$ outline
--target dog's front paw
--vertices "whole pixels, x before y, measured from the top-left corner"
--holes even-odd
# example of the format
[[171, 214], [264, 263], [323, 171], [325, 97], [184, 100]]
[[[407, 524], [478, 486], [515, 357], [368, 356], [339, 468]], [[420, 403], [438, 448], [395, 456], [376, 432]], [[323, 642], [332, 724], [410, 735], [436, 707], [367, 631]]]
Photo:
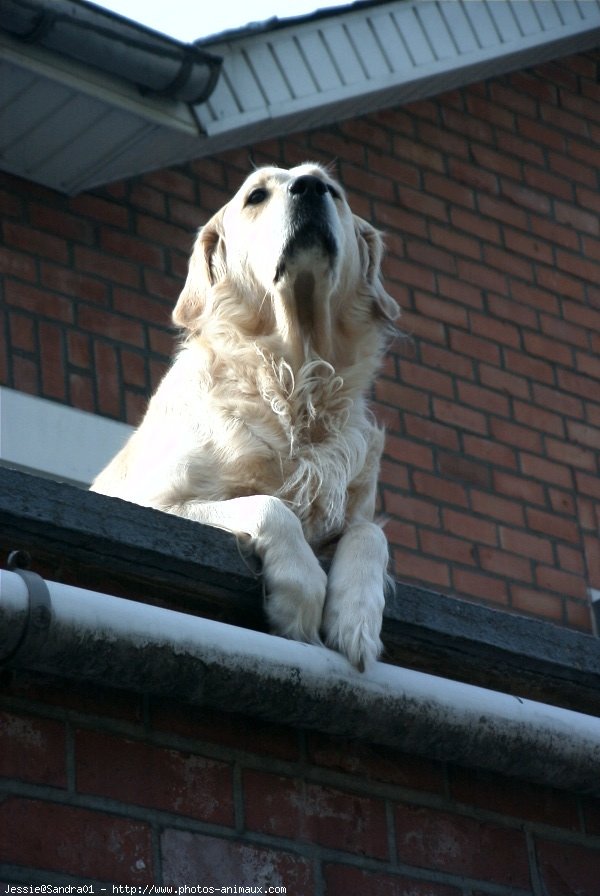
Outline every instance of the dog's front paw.
[[310, 549], [307, 545], [299, 554], [291, 555], [283, 551], [279, 557], [273, 552], [266, 556], [263, 562], [263, 570], [265, 581], [265, 610], [273, 632], [287, 638], [312, 643], [321, 643], [319, 634], [326, 592], [327, 577]]
[[[380, 637], [383, 602], [383, 595], [377, 604], [381, 609], [372, 606], [368, 611], [361, 600], [362, 609], [353, 612], [328, 596], [324, 613], [323, 628], [326, 645], [342, 654], [361, 672], [371, 663], [376, 661], [382, 650], [382, 644]], [[372, 596], [369, 603], [373, 603]], [[335, 602], [338, 606], [334, 607]]]

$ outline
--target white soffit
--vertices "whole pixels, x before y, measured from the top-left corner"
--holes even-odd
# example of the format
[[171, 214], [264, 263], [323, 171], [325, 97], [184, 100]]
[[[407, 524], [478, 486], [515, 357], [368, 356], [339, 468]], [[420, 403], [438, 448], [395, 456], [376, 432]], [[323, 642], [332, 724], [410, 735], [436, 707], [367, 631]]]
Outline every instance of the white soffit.
[[94, 68], [88, 67], [40, 47], [26, 44], [0, 32], [0, 168], [9, 172], [68, 194], [74, 194], [93, 187], [161, 167], [176, 147], [178, 154], [187, 151], [192, 156], [198, 141], [198, 128], [190, 108], [184, 103], [144, 96], [130, 83]]
[[61, 404], [0, 386], [0, 465], [19, 469], [49, 478], [86, 487], [121, 448], [133, 430], [131, 426]]
[[209, 101], [195, 109], [207, 136], [203, 148], [204, 154], [295, 130], [304, 129], [415, 100], [510, 71], [531, 66], [572, 53], [588, 50], [600, 44], [600, 3], [596, 0], [398, 0], [388, 3], [374, 3], [330, 15], [319, 14], [283, 27], [233, 34], [228, 42], [211, 41], [208, 49], [224, 58], [220, 79]]

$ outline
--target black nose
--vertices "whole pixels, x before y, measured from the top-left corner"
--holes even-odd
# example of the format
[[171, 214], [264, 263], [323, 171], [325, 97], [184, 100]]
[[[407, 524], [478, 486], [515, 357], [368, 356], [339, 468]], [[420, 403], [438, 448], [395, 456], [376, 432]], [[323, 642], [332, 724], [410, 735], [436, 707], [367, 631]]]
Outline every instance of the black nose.
[[288, 190], [292, 196], [315, 197], [321, 197], [327, 193], [327, 186], [319, 177], [312, 175], [303, 175], [290, 182], [288, 186]]

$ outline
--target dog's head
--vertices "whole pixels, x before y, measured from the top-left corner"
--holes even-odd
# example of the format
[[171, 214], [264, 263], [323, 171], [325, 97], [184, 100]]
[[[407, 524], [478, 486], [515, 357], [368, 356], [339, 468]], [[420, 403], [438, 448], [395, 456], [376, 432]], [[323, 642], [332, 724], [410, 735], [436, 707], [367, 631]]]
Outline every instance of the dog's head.
[[340, 185], [318, 164], [305, 164], [288, 170], [274, 167], [261, 168], [251, 174], [234, 197], [201, 229], [192, 256], [187, 280], [173, 314], [174, 324], [192, 331], [202, 327], [202, 319], [218, 310], [219, 301], [234, 295], [254, 318], [260, 317], [265, 331], [276, 328], [286, 337], [296, 329], [309, 337], [326, 338], [337, 320], [353, 320], [357, 326], [368, 320], [390, 322], [398, 315], [398, 306], [382, 287], [380, 276], [382, 242], [379, 233], [369, 224], [352, 213]]

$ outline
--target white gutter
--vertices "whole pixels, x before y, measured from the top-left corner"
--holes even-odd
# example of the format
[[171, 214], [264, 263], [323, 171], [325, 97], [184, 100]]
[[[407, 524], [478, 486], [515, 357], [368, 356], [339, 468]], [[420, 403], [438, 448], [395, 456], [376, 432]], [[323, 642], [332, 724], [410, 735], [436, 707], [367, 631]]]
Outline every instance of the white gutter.
[[299, 643], [209, 620], [44, 580], [32, 574], [0, 570], [0, 660], [8, 665], [151, 694], [170, 695], [191, 704], [208, 704], [218, 708], [379, 743], [442, 760], [513, 775], [547, 785], [600, 796], [600, 718], [379, 662], [360, 675], [340, 656], [324, 648]]

